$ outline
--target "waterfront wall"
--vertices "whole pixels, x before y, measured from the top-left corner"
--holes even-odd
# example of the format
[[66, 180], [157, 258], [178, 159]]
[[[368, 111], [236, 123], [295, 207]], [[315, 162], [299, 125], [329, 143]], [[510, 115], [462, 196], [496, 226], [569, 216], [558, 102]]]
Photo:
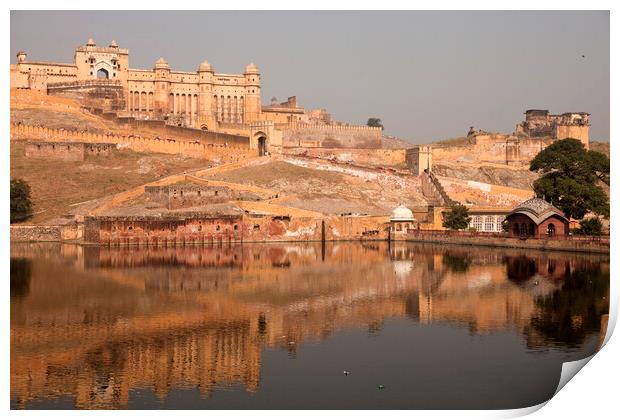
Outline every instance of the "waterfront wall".
[[10, 242], [51, 242], [70, 241], [78, 239], [81, 235], [81, 227], [74, 223], [73, 224], [63, 225], [10, 225]]
[[566, 251], [600, 253], [608, 254], [610, 251], [610, 242], [609, 237], [581, 236], [577, 236], [553, 239], [549, 238], [536, 239], [534, 238], [523, 239], [511, 237], [506, 234], [495, 233], [466, 232], [419, 230], [417, 231], [410, 231], [405, 240], [410, 242], [435, 243], [449, 245], [460, 245], [513, 248], [533, 249], [551, 251]]

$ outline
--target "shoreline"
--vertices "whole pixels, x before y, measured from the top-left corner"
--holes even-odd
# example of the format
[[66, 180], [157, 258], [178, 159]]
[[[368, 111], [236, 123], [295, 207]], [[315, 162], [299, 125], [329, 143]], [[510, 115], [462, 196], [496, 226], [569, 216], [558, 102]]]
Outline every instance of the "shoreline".
[[556, 240], [503, 238], [502, 239], [477, 237], [472, 238], [439, 237], [432, 235], [436, 237], [411, 238], [391, 240], [381, 239], [357, 239], [305, 240], [282, 240], [254, 241], [248, 240], [195, 242], [191, 241], [185, 242], [169, 242], [156, 244], [138, 243], [105, 244], [72, 240], [11, 240], [10, 244], [35, 244], [52, 243], [99, 247], [114, 249], [159, 249], [172, 248], [226, 246], [250, 244], [312, 243], [316, 244], [348, 242], [384, 242], [398, 244], [413, 243], [420, 244], [476, 247], [487, 248], [524, 249], [530, 250], [552, 252], [569, 252], [574, 253], [610, 255], [610, 244], [597, 244], [566, 240]]

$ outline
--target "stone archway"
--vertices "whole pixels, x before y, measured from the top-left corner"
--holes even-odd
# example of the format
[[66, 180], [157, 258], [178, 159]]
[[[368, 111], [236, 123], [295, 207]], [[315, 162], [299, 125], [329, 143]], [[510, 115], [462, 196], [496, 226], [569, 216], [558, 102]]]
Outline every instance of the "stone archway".
[[254, 134], [254, 138], [256, 142], [256, 146], [258, 150], [258, 154], [259, 156], [263, 156], [267, 155], [268, 151], [268, 139], [267, 134], [261, 131], [259, 131]]
[[110, 79], [108, 70], [104, 69], [105, 68], [101, 68], [97, 70], [97, 74], [96, 75], [97, 79]]

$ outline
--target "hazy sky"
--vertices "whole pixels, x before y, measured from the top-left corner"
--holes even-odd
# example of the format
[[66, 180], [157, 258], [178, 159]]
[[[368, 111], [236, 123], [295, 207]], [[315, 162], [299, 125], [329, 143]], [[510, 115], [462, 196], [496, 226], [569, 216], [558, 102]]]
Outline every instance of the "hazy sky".
[[207, 57], [217, 73], [241, 73], [249, 62], [255, 62], [263, 75], [262, 100], [266, 105], [274, 95], [281, 101], [294, 94], [306, 109], [324, 107], [338, 120], [362, 124], [372, 115], [382, 119], [388, 135], [396, 135], [418, 143], [467, 134], [470, 125], [490, 131], [511, 132], [527, 108], [543, 108], [552, 112], [583, 111], [592, 113], [591, 139], [609, 140], [610, 65], [609, 12], [413, 12], [318, 12], [125, 12], [61, 12], [11, 12], [11, 58], [14, 63], [16, 51], [25, 50], [30, 60], [73, 62], [74, 49], [91, 37], [100, 45], [106, 46], [114, 38], [121, 48], [129, 48], [131, 68], [151, 68], [160, 56], [166, 57], [173, 69], [195, 71], [202, 60]]

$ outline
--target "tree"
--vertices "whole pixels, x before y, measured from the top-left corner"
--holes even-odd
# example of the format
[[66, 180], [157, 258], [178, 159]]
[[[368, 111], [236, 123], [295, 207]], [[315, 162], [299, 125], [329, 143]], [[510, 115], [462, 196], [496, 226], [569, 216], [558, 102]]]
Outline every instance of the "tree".
[[444, 219], [443, 222], [443, 227], [453, 230], [462, 230], [467, 228], [471, 220], [467, 207], [461, 204], [454, 204], [449, 212], [443, 212]]
[[589, 235], [602, 235], [602, 227], [603, 229], [602, 223], [599, 218], [595, 217], [585, 218], [580, 221], [580, 228], [578, 229], [578, 233]]
[[543, 175], [534, 184], [534, 191], [538, 197], [543, 198], [559, 208], [570, 218], [581, 219], [590, 211], [609, 218], [609, 199], [599, 184], [603, 183], [610, 185], [610, 165], [609, 160], [604, 154], [593, 151], [587, 151], [579, 140], [573, 139], [563, 139], [554, 143], [539, 153], [532, 161], [530, 165], [530, 170], [539, 172]]
[[372, 127], [380, 127], [383, 131], [384, 127], [380, 118], [370, 117], [372, 118], [368, 118], [367, 125], [367, 126]]
[[10, 223], [27, 219], [31, 215], [32, 209], [32, 205], [30, 195], [30, 187], [27, 182], [21, 179], [12, 179], [10, 185]]

